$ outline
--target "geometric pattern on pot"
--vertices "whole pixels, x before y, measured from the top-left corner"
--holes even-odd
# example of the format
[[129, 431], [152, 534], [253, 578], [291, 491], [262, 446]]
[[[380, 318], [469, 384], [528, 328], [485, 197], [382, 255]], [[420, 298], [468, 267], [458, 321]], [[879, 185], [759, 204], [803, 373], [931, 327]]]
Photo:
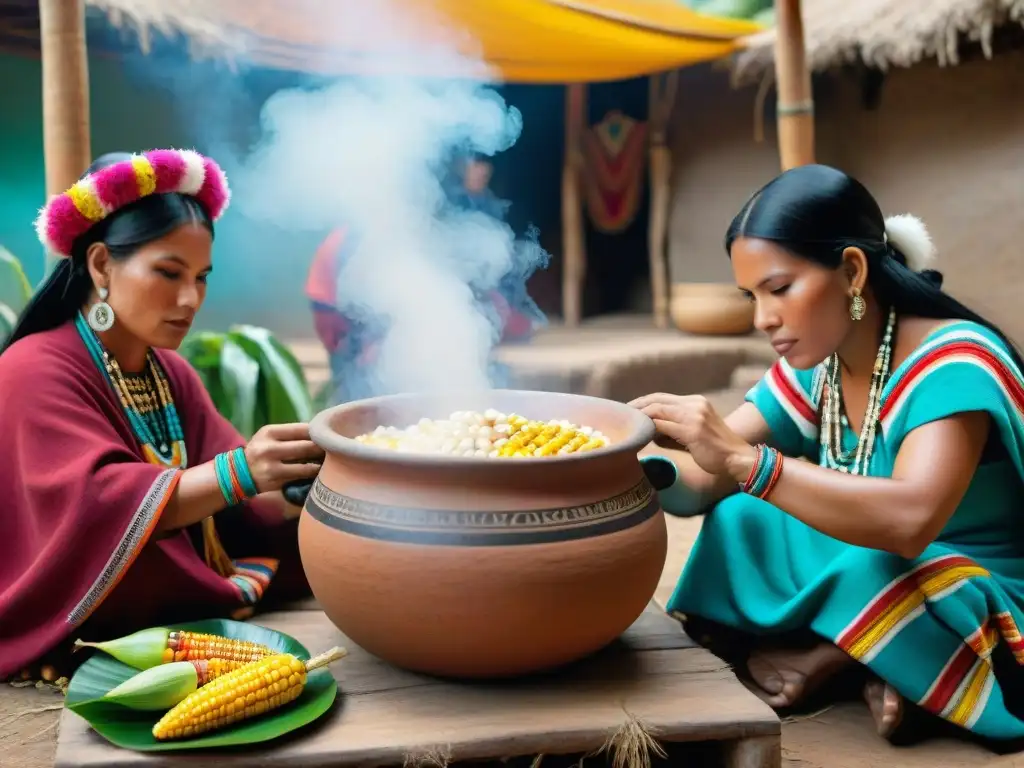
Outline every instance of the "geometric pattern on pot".
[[366, 538], [407, 543], [466, 546], [499, 546], [546, 543], [583, 539], [631, 528], [654, 516], [659, 511], [659, 500], [654, 488], [645, 477], [633, 487], [606, 500], [577, 506], [540, 510], [483, 511], [459, 511], [397, 507], [348, 497], [331, 490], [317, 479], [308, 495], [305, 508], [313, 518], [334, 529]]

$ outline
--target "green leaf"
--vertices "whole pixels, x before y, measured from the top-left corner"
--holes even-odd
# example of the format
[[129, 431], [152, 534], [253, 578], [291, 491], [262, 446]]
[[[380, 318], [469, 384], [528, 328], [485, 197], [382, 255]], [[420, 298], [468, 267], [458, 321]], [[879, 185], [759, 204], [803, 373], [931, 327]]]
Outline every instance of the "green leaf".
[[267, 423], [306, 422], [312, 418], [313, 412], [312, 402], [302, 369], [294, 355], [267, 330], [249, 325], [234, 326], [227, 336], [244, 349], [249, 356], [259, 361], [262, 383], [264, 388]]
[[19, 259], [4, 247], [0, 246], [0, 285], [10, 285], [14, 289], [18, 304], [14, 309], [20, 312], [31, 298], [33, 293], [32, 287]]
[[18, 315], [6, 304], [0, 302], [0, 345], [5, 344], [8, 338], [13, 331], [17, 323]]
[[229, 338], [225, 338], [220, 358], [220, 381], [223, 387], [225, 402], [222, 411], [246, 439], [252, 437], [266, 410], [258, 401], [261, 369], [258, 362], [247, 355], [244, 349]]
[[180, 346], [178, 351], [192, 366], [197, 372], [212, 400], [217, 411], [230, 419], [229, 401], [221, 381], [220, 358], [224, 340], [223, 334], [208, 332], [197, 332], [186, 337]]
[[307, 422], [314, 414], [314, 406], [301, 365], [290, 350], [265, 329], [241, 324], [227, 333], [199, 332], [186, 338], [178, 350], [197, 370], [217, 409], [247, 438], [268, 423]]
[[[270, 740], [309, 724], [328, 711], [337, 695], [337, 684], [329, 668], [319, 669], [309, 673], [304, 691], [295, 701], [279, 709], [252, 720], [240, 722], [221, 730], [192, 739], [172, 742], [158, 742], [152, 735], [152, 727], [164, 713], [136, 711], [100, 700], [106, 693], [135, 675], [139, 671], [101, 653], [97, 653], [80, 667], [71, 679], [65, 702], [68, 709], [85, 719], [99, 735], [118, 747], [142, 752], [204, 749], [251, 744]], [[277, 650], [291, 653], [304, 661], [310, 658], [310, 652], [293, 637], [254, 624], [223, 620], [209, 620], [171, 626], [172, 629], [202, 632], [261, 643]]]
[[201, 331], [187, 335], [177, 351], [183, 356], [200, 372], [211, 369], [218, 369], [221, 351], [224, 340], [224, 334], [207, 331]]

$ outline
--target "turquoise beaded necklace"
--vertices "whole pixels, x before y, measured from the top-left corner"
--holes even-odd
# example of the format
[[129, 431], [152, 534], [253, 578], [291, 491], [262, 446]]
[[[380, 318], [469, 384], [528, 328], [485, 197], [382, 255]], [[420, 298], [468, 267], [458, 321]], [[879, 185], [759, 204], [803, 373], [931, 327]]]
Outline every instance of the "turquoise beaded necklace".
[[169, 384], [163, 370], [152, 351], [147, 352], [147, 367], [156, 393], [150, 393], [158, 402], [158, 406], [142, 410], [136, 401], [117, 362], [104, 347], [82, 314], [78, 313], [75, 319], [76, 328], [97, 367], [117, 394], [125, 415], [149, 462], [169, 467], [187, 467], [187, 458], [183, 429], [174, 404]]

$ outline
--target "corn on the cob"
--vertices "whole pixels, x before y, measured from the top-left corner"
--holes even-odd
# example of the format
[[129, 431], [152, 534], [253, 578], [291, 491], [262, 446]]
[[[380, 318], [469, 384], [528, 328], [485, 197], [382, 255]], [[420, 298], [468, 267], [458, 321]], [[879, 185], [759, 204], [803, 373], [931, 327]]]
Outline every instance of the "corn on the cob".
[[380, 448], [402, 452], [427, 453], [481, 457], [500, 457], [552, 456], [581, 451], [587, 451], [606, 446], [609, 442], [603, 434], [589, 427], [572, 424], [567, 421], [531, 421], [518, 414], [503, 414], [493, 410], [488, 410], [483, 413], [457, 412], [442, 420], [421, 419], [418, 423], [405, 428], [379, 425], [374, 431], [355, 437], [357, 441]]
[[187, 696], [170, 710], [153, 726], [152, 735], [159, 741], [186, 739], [273, 711], [295, 700], [303, 692], [307, 678], [307, 673], [341, 658], [348, 653], [342, 648], [335, 648], [304, 663], [292, 654], [281, 653], [266, 657], [225, 674]]
[[165, 663], [206, 659], [220, 659], [245, 663], [273, 654], [274, 650], [264, 645], [248, 641], [233, 639], [211, 634], [176, 631], [161, 627], [144, 630], [106, 642], [85, 642], [78, 639], [74, 645], [76, 650], [86, 647], [96, 648], [135, 668], [146, 669]]
[[592, 450], [607, 445], [604, 436], [589, 429], [561, 423], [556, 424], [537, 422], [527, 422], [520, 427], [518, 431], [496, 450], [499, 457], [552, 456]]
[[166, 710], [183, 700], [186, 696], [213, 680], [248, 663], [221, 659], [199, 660], [166, 663], [139, 672], [104, 695], [102, 699], [133, 709], [146, 711], [155, 710]]

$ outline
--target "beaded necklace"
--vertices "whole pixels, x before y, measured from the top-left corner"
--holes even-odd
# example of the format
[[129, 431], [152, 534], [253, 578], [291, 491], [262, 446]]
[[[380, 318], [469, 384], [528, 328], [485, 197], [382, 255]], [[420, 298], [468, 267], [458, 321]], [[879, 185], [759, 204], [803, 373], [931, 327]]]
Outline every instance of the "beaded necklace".
[[187, 457], [182, 426], [175, 407], [169, 384], [163, 370], [152, 351], [147, 352], [146, 375], [127, 378], [115, 359], [104, 347], [80, 312], [75, 319], [76, 327], [94, 362], [117, 394], [125, 414], [148, 462], [170, 467], [187, 467]]
[[852, 451], [844, 451], [843, 446], [843, 400], [839, 357], [834, 352], [826, 362], [826, 382], [820, 439], [825, 466], [847, 473], [863, 475], [867, 473], [876, 438], [880, 417], [882, 392], [890, 372], [893, 338], [896, 325], [896, 309], [890, 309], [886, 326], [873, 369], [865, 415], [856, 446]]

